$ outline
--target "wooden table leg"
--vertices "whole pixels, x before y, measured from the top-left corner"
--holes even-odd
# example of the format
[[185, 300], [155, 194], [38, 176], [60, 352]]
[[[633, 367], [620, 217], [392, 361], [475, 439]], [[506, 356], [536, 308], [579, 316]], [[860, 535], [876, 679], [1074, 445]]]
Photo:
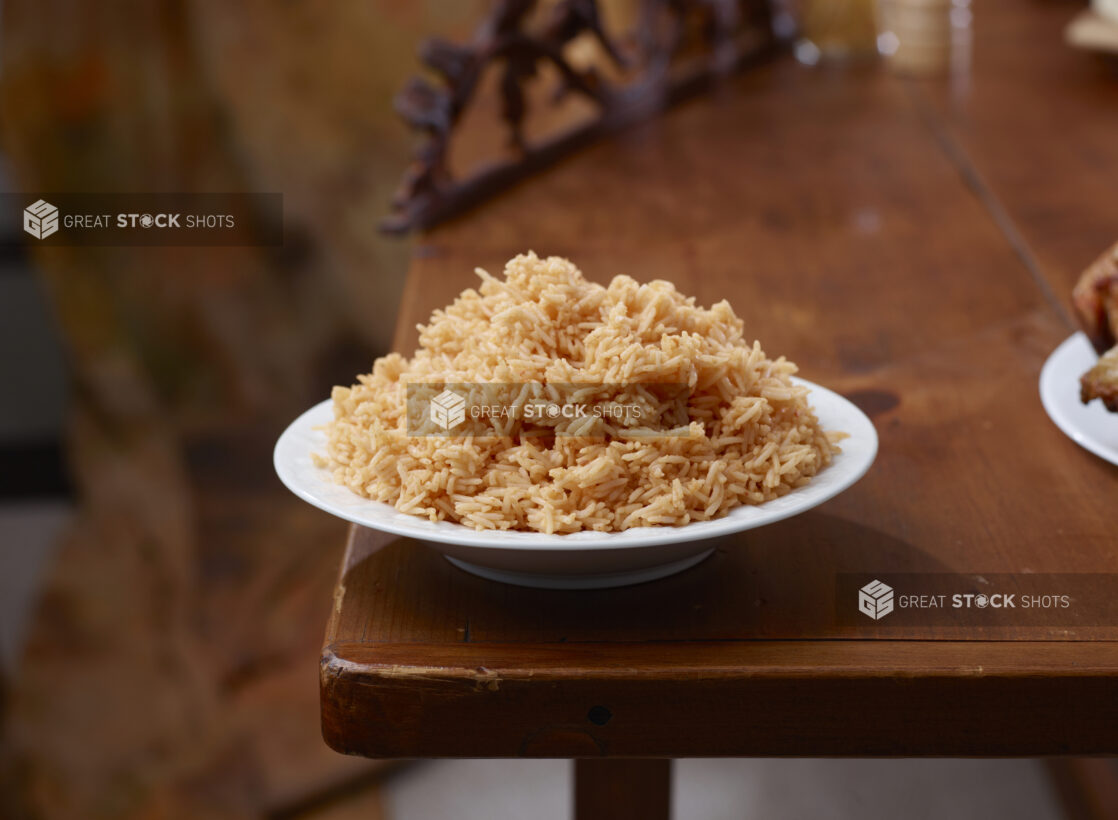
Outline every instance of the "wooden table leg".
[[1118, 816], [1118, 761], [1102, 758], [1052, 758], [1047, 761], [1047, 767], [1068, 820], [1107, 820]]
[[575, 820], [670, 820], [671, 759], [611, 759], [589, 758], [575, 760]]

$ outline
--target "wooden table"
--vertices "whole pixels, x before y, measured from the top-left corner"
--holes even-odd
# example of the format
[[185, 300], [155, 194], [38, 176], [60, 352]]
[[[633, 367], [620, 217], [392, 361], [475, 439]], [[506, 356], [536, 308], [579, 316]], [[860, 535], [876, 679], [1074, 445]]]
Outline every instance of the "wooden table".
[[[1078, 448], [1046, 418], [1037, 395], [1038, 372], [1047, 355], [1073, 331], [1066, 298], [1075, 277], [1118, 233], [1118, 80], [1110, 66], [1064, 47], [1059, 31], [1077, 7], [989, 0], [977, 8], [973, 71], [954, 80], [902, 81], [877, 68], [812, 70], [783, 59], [729, 81], [725, 88], [577, 156], [419, 241], [399, 315], [396, 350], [414, 349], [414, 325], [473, 282], [475, 265], [494, 271], [521, 249], [568, 256], [597, 282], [617, 274], [668, 279], [706, 305], [727, 297], [768, 352], [793, 358], [806, 377], [847, 394], [873, 416], [882, 440], [878, 462], [861, 484], [813, 512], [727, 541], [710, 560], [674, 578], [630, 588], [587, 592], [538, 591], [503, 586], [462, 573], [419, 544], [353, 531], [321, 660], [324, 737], [338, 751], [375, 757], [538, 756], [617, 759], [720, 755], [1077, 755], [1118, 753], [1118, 622], [1075, 627], [1013, 626], [985, 629], [841, 622], [834, 615], [838, 573], [1118, 573], [1118, 469]], [[662, 763], [613, 764], [619, 768], [580, 767], [582, 809], [608, 797], [609, 785], [667, 772]], [[663, 808], [666, 794], [645, 786], [643, 795]]]

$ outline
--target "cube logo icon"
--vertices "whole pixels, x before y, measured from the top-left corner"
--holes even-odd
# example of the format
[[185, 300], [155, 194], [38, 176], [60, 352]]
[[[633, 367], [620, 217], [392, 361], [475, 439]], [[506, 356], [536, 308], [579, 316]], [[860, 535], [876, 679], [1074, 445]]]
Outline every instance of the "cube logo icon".
[[431, 420], [443, 430], [447, 430], [462, 422], [465, 418], [465, 399], [447, 388], [441, 393], [431, 400], [429, 411]]
[[858, 602], [859, 610], [872, 619], [878, 620], [894, 610], [894, 592], [893, 588], [875, 579], [860, 589]]
[[58, 208], [44, 200], [40, 199], [24, 209], [24, 220], [23, 225], [25, 232], [39, 239], [44, 239], [58, 231], [59, 215]]

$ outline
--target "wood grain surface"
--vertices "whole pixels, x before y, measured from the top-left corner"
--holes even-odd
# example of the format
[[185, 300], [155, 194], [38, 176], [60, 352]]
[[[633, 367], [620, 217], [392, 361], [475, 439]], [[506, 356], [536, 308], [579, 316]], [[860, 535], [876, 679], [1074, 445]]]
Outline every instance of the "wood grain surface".
[[972, 73], [939, 81], [902, 81], [876, 68], [812, 70], [785, 59], [730, 81], [723, 90], [588, 150], [421, 240], [404, 290], [395, 347], [409, 355], [416, 344], [415, 324], [474, 282], [476, 265], [497, 273], [507, 258], [525, 249], [568, 256], [597, 282], [625, 272], [641, 281], [666, 278], [705, 305], [726, 298], [771, 355], [783, 354], [800, 364], [802, 375], [846, 394], [872, 416], [882, 439], [878, 461], [862, 483], [813, 512], [727, 541], [710, 560], [674, 578], [625, 589], [590, 592], [534, 592], [477, 579], [451, 567], [422, 545], [355, 530], [343, 568], [322, 659], [323, 723], [327, 741], [342, 752], [378, 756], [977, 755], [1118, 753], [1118, 622], [1062, 627], [1003, 625], [995, 629], [843, 623], [834, 615], [837, 573], [1118, 573], [1118, 469], [1078, 448], [1047, 420], [1037, 396], [1038, 371], [1048, 354], [1074, 330], [1064, 304], [1073, 277], [1118, 234], [1118, 83], [1088, 57], [1064, 50], [1058, 24], [1074, 7], [989, 1], [977, 9]]

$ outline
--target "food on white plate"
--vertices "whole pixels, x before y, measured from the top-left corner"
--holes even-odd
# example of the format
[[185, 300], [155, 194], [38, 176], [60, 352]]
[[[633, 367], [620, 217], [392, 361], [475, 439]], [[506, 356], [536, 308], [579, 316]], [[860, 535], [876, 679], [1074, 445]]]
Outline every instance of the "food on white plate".
[[1099, 358], [1098, 363], [1081, 377], [1081, 400], [1085, 403], [1097, 398], [1101, 400], [1104, 406], [1111, 412], [1118, 412], [1118, 345]]
[[[762, 504], [801, 487], [833, 460], [841, 433], [822, 429], [809, 403], [808, 389], [790, 379], [797, 366], [783, 358], [768, 358], [758, 343], [745, 341], [743, 323], [724, 300], [705, 310], [666, 281], [643, 283], [617, 275], [607, 287], [592, 283], [569, 260], [527, 253], [508, 261], [503, 279], [479, 270], [480, 288], [468, 289], [420, 329], [420, 347], [410, 360], [396, 353], [383, 357], [352, 386], [333, 389], [335, 418], [328, 428], [326, 453], [315, 460], [350, 490], [410, 514], [476, 528], [571, 533], [582, 530], [615, 531], [644, 526], [676, 526], [721, 517], [739, 505]], [[595, 408], [638, 408], [631, 415], [593, 412], [569, 416], [528, 411], [542, 396], [557, 401], [557, 393]], [[500, 412], [478, 415], [478, 407], [497, 407]]]
[[1118, 243], [1099, 257], [1083, 274], [1073, 290], [1073, 306], [1085, 334], [1101, 357], [1098, 363], [1081, 377], [1081, 399], [1085, 404], [1097, 398], [1112, 412], [1118, 413]]

